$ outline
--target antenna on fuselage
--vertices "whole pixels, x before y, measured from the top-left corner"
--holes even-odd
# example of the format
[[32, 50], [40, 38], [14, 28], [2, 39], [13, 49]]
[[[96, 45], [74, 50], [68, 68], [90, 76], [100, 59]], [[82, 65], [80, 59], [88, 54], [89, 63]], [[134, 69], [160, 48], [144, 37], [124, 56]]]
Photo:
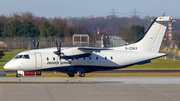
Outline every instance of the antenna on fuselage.
[[165, 11], [162, 11], [161, 13], [163, 18], [165, 15]]

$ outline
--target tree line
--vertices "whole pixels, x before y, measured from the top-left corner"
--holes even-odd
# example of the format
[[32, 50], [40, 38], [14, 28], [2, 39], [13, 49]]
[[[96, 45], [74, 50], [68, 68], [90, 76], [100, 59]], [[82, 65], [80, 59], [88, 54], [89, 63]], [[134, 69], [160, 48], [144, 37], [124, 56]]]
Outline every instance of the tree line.
[[[124, 40], [129, 43], [135, 42], [143, 37], [146, 30], [151, 23], [151, 20], [155, 18], [156, 17], [152, 17], [146, 16], [148, 17], [140, 18], [135, 16], [131, 17], [118, 17], [114, 16], [98, 17], [88, 16], [90, 17], [78, 17], [70, 18], [72, 17], [64, 18], [57, 17], [53, 18], [49, 18], [41, 17], [36, 16], [30, 12], [24, 12], [20, 13], [15, 13], [9, 16], [0, 15], [0, 36], [3, 37], [11, 37], [18, 36], [33, 37], [37, 36], [42, 37], [56, 36], [57, 37], [70, 37], [74, 34], [89, 34], [90, 36], [94, 36], [97, 32], [97, 28], [101, 29], [100, 30], [100, 34], [107, 35], [116, 35], [120, 36]], [[176, 32], [175, 36], [176, 40], [180, 38], [178, 34], [180, 30], [180, 19], [175, 19], [177, 23], [173, 23], [172, 29]]]
[[86, 27], [79, 25], [78, 28], [73, 26], [71, 26], [67, 24], [67, 20], [65, 19], [58, 18], [48, 19], [44, 17], [38, 17], [29, 12], [24, 12], [26, 13], [14, 14], [9, 17], [8, 17], [1, 15], [0, 18], [0, 36], [5, 37], [23, 36], [28, 37], [33, 37], [37, 36], [42, 37], [56, 36], [61, 37], [68, 36], [72, 36], [73, 34], [82, 33], [90, 34], [91, 32]]

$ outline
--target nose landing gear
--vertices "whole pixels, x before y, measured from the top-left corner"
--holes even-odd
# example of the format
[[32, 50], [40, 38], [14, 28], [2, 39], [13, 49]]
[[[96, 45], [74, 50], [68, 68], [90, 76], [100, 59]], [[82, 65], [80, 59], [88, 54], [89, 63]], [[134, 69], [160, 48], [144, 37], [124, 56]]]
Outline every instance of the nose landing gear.
[[24, 74], [24, 71], [18, 71], [20, 70], [16, 71], [16, 77], [21, 77], [21, 74]]
[[18, 74], [17, 72], [16, 77], [21, 77], [21, 74]]

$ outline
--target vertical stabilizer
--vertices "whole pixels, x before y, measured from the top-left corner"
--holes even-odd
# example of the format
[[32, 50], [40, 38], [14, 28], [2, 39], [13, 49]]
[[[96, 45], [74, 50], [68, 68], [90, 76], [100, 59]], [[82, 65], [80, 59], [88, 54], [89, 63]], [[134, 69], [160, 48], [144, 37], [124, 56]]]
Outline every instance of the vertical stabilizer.
[[121, 47], [113, 48], [116, 50], [125, 50], [132, 51], [147, 52], [157, 53], [159, 51], [162, 41], [163, 38], [167, 27], [166, 26], [168, 22], [172, 22], [172, 17], [159, 17], [155, 19], [154, 19], [151, 25], [147, 31], [146, 34], [143, 39], [136, 43]]

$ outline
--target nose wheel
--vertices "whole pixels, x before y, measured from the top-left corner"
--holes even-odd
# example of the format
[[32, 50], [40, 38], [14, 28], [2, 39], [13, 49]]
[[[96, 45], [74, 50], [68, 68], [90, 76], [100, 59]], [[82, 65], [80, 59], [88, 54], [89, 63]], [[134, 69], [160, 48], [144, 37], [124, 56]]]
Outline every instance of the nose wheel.
[[21, 74], [16, 74], [16, 77], [21, 77]]

